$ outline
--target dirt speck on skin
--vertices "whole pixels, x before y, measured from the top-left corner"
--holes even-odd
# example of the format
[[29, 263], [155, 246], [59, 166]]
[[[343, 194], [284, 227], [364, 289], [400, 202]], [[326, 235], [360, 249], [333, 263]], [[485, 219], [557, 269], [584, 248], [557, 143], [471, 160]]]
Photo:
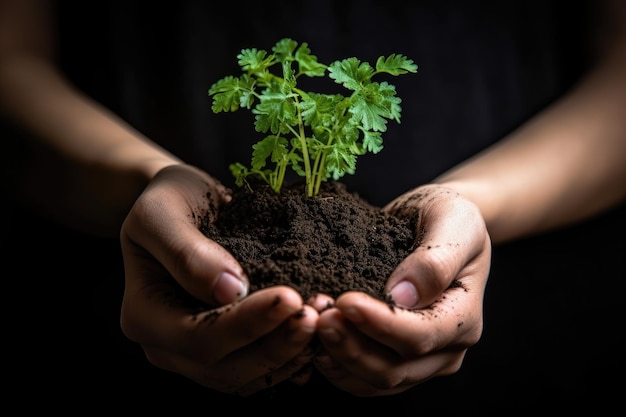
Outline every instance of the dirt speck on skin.
[[243, 267], [250, 279], [250, 291], [283, 284], [293, 287], [306, 299], [317, 293], [325, 293], [335, 298], [345, 291], [358, 290], [385, 301], [384, 286], [387, 278], [396, 267], [416, 246], [416, 236], [410, 221], [393, 216], [370, 204], [354, 193], [349, 192], [343, 183], [332, 181], [323, 184], [317, 197], [306, 197], [302, 183], [284, 187], [279, 195], [264, 184], [254, 184], [253, 192], [245, 187], [235, 189], [232, 201], [220, 207], [216, 221], [212, 223], [206, 217], [201, 223], [201, 231], [230, 251]]

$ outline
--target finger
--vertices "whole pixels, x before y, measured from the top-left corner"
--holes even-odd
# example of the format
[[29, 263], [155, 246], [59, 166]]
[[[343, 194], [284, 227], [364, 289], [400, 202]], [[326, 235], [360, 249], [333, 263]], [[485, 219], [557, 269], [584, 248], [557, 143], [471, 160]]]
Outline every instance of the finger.
[[[312, 307], [304, 305], [301, 310], [291, 316], [280, 325], [257, 340], [226, 356], [222, 363], [227, 364], [225, 370], [256, 369], [258, 375], [264, 375], [271, 372], [273, 373], [303, 351], [312, 340], [315, 334], [318, 317], [317, 313]], [[282, 375], [281, 380], [291, 377], [290, 373]]]
[[287, 381], [303, 383], [309, 380], [312, 373], [312, 366], [311, 362], [314, 356], [314, 352], [312, 348], [308, 347], [301, 353], [281, 367], [269, 372], [240, 388], [237, 392], [238, 395], [245, 397], [264, 390], [272, 388]]
[[301, 297], [294, 289], [283, 286], [277, 286], [258, 291], [239, 302], [211, 310], [189, 307], [190, 303], [183, 298], [186, 294], [164, 283], [145, 288], [141, 293], [125, 295], [122, 305], [122, 329], [129, 339], [145, 345], [157, 346], [168, 351], [196, 358], [206, 363], [215, 363], [235, 351], [253, 342], [274, 330], [291, 317], [302, 310], [303, 304]]
[[[125, 271], [126, 275], [131, 278], [126, 280], [126, 291], [135, 292], [141, 291], [146, 279], [153, 279], [148, 274], [149, 270], [155, 268], [148, 263], [160, 263], [166, 270], [170, 279], [175, 279], [189, 294], [211, 306], [224, 305], [242, 298], [248, 294], [248, 279], [238, 262], [222, 247], [203, 236], [192, 226], [181, 225], [172, 227], [173, 232], [166, 237], [149, 236], [145, 228], [141, 233], [141, 237], [134, 242], [130, 242], [129, 239], [122, 239]], [[155, 258], [143, 248], [148, 247], [151, 253], [155, 254]], [[172, 240], [167, 242], [163, 239]]]
[[454, 373], [460, 368], [464, 353], [460, 355], [455, 352], [444, 352], [435, 353], [404, 363], [398, 367], [386, 369], [388, 375], [382, 372], [376, 379], [374, 374], [361, 375], [353, 373], [329, 355], [319, 355], [313, 360], [317, 369], [331, 384], [340, 389], [360, 397], [368, 397], [398, 394], [435, 377]]
[[[445, 294], [428, 308], [419, 310], [409, 310], [398, 308], [391, 308], [386, 304], [360, 292], [351, 292], [343, 294], [336, 302], [335, 307], [341, 314], [341, 318], [349, 323], [360, 333], [383, 346], [403, 358], [411, 358], [425, 355], [438, 350], [451, 349], [458, 346], [464, 349], [477, 343], [482, 332], [482, 293], [471, 289], [470, 284], [466, 287], [461, 286], [447, 290]], [[319, 333], [323, 338], [325, 328], [333, 326], [336, 322], [327, 321], [330, 317], [322, 314], [318, 324]]]
[[[318, 334], [326, 355], [330, 356], [344, 368], [350, 370], [350, 372], [365, 373], [377, 372], [382, 369], [388, 369], [394, 366], [401, 359], [399, 355], [388, 347], [372, 339], [360, 331], [348, 320], [344, 316], [340, 310], [334, 309], [322, 314], [318, 327]], [[361, 364], [367, 358], [372, 358]]]
[[317, 293], [306, 302], [314, 308], [319, 312], [321, 312], [332, 307], [334, 304], [334, 299], [330, 296], [325, 294]]
[[[437, 322], [419, 331], [419, 324], [427, 319], [413, 311], [397, 310], [397, 314], [406, 316], [417, 324], [417, 336], [412, 346], [405, 344], [401, 339], [414, 329], [406, 326], [401, 333], [394, 336], [373, 332], [374, 338], [362, 331], [363, 325], [355, 324], [342, 314], [338, 308], [321, 314], [318, 332], [325, 353], [317, 356], [314, 362], [323, 375], [340, 387], [350, 387], [350, 391], [370, 395], [380, 390], [390, 393], [399, 392], [435, 376], [446, 375], [456, 372], [459, 368], [467, 348], [474, 343], [481, 334], [465, 339], [452, 327], [444, 337], [430, 337], [429, 332], [437, 329], [441, 322]], [[404, 346], [404, 350], [399, 350], [380, 340], [394, 340], [398, 346]], [[390, 316], [381, 318], [381, 323], [399, 319]], [[445, 341], [452, 334], [455, 341], [451, 344]], [[382, 307], [385, 311], [389, 311], [388, 307]], [[372, 300], [374, 304], [379, 302]]]
[[316, 352], [311, 343], [315, 334], [318, 314], [311, 306], [304, 306], [302, 315], [296, 315], [274, 332], [268, 335], [257, 343], [249, 346], [229, 356], [224, 364], [226, 370], [238, 369], [242, 372], [254, 371], [257, 377], [237, 392], [241, 395], [249, 395], [260, 390], [268, 388], [288, 380], [302, 383], [310, 377], [310, 370], [307, 371]]

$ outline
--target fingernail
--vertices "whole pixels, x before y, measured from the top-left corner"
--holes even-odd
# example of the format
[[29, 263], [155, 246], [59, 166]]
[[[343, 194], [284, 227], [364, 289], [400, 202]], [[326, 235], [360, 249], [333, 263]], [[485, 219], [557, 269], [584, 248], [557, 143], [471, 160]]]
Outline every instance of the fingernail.
[[389, 294], [396, 305], [407, 308], [415, 308], [419, 300], [417, 291], [415, 286], [409, 281], [404, 280], [398, 283], [390, 290]]
[[248, 287], [246, 283], [232, 274], [227, 272], [223, 272], [218, 276], [216, 285], [214, 291], [214, 297], [220, 305], [224, 305], [233, 302], [246, 296], [248, 291]]

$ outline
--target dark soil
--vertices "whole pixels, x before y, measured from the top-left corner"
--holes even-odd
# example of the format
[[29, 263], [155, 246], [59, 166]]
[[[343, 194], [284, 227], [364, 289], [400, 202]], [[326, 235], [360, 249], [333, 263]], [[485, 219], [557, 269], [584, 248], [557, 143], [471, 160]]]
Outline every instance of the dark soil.
[[212, 225], [205, 219], [202, 228], [203, 233], [229, 250], [241, 264], [250, 279], [250, 291], [281, 284], [292, 286], [306, 299], [317, 293], [325, 293], [335, 298], [342, 293], [351, 290], [358, 290], [385, 301], [384, 285], [391, 272], [416, 247], [415, 233], [408, 220], [389, 215], [348, 190], [343, 183], [331, 181], [322, 184], [322, 189], [316, 197], [305, 197], [303, 184], [288, 185], [278, 194], [265, 185], [255, 184], [253, 192], [245, 187], [234, 190], [232, 201], [221, 207], [216, 221]]

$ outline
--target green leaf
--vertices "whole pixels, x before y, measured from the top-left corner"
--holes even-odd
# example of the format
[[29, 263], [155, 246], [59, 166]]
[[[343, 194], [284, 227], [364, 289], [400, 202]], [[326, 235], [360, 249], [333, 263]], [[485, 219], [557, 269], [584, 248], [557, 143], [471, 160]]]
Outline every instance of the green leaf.
[[299, 66], [299, 72], [304, 74], [310, 77], [315, 77], [324, 76], [327, 66], [318, 62], [317, 56], [311, 54], [311, 50], [308, 48], [308, 44], [305, 41], [297, 50], [295, 56]]
[[240, 187], [244, 185], [245, 178], [249, 173], [248, 168], [244, 165], [240, 163], [233, 163], [229, 165], [229, 169], [235, 178], [235, 184]]
[[265, 132], [270, 131], [274, 134], [289, 132], [289, 125], [297, 124], [297, 120], [295, 103], [290, 97], [278, 92], [266, 92], [262, 95], [260, 103], [251, 111], [256, 115], [255, 127], [258, 132]]
[[285, 159], [288, 153], [288, 142], [285, 138], [274, 135], [270, 135], [253, 145], [253, 151], [251, 164], [253, 169], [259, 170], [265, 166], [268, 158], [275, 163], [279, 162]]
[[353, 105], [352, 112], [354, 121], [362, 126], [364, 130], [372, 130], [382, 132], [386, 131], [386, 127], [387, 121], [385, 117], [389, 114], [388, 110], [379, 104], [365, 101], [362, 97], [359, 96], [355, 98]]
[[387, 110], [386, 118], [393, 119], [398, 123], [400, 123], [401, 108], [400, 104], [402, 99], [396, 96], [396, 90], [394, 86], [386, 82], [379, 83], [374, 83], [370, 86], [377, 89], [377, 96], [376, 104], [377, 104], [383, 107]]
[[300, 104], [301, 115], [305, 126], [314, 126], [318, 128], [330, 128], [339, 113], [335, 113], [341, 109], [340, 103], [345, 98], [340, 95], [328, 95], [312, 93], [305, 96]]
[[408, 73], [408, 72], [415, 73], [418, 67], [413, 60], [409, 59], [405, 56], [400, 54], [392, 54], [386, 58], [382, 56], [377, 59], [376, 66], [376, 72], [385, 72], [395, 76]]
[[335, 181], [347, 174], [353, 174], [356, 170], [356, 156], [348, 152], [341, 148], [333, 148], [327, 155], [326, 159], [327, 175], [325, 179], [332, 176]]
[[208, 94], [213, 96], [213, 101], [212, 110], [216, 113], [222, 112], [236, 111], [239, 107], [250, 108], [255, 99], [254, 90], [254, 81], [245, 73], [240, 79], [232, 76], [227, 76], [213, 84], [209, 89]]
[[335, 80], [336, 83], [341, 84], [346, 88], [350, 90], [358, 90], [361, 86], [363, 84], [369, 83], [374, 71], [368, 62], [362, 62], [356, 58], [348, 58], [340, 61], [336, 61], [329, 66], [329, 77]]
[[363, 146], [367, 151], [375, 154], [381, 151], [383, 147], [383, 140], [380, 132], [367, 131], [363, 131]]
[[298, 43], [290, 38], [283, 38], [276, 43], [272, 50], [277, 61], [282, 63], [289, 59], [293, 59], [293, 54], [297, 47]]
[[263, 50], [258, 50], [255, 48], [250, 49], [242, 49], [240, 54], [237, 55], [238, 63], [243, 70], [249, 73], [259, 73], [267, 70], [274, 62], [274, 55], [267, 55], [267, 51]]

